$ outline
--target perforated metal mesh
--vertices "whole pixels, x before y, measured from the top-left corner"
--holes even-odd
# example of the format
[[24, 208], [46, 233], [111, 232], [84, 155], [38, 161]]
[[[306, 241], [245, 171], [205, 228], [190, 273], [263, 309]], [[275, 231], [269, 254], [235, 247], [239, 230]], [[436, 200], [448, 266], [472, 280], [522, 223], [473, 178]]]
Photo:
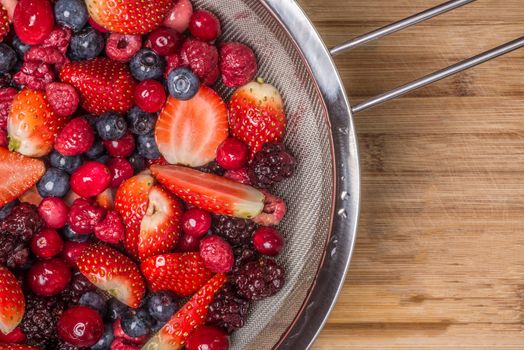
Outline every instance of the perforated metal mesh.
[[[281, 26], [258, 0], [194, 0], [195, 7], [210, 9], [219, 16], [223, 26], [223, 40], [244, 42], [253, 48], [257, 54], [260, 71], [259, 75], [279, 89], [283, 96], [289, 121], [286, 143], [298, 160], [299, 165], [295, 176], [280, 186], [277, 191], [288, 203], [289, 211], [281, 227], [286, 239], [286, 247], [279, 260], [287, 269], [287, 283], [283, 290], [273, 297], [255, 304], [246, 326], [232, 336], [232, 349], [249, 349], [258, 350], [271, 349], [284, 333], [299, 311], [311, 286], [324, 251], [325, 243], [329, 233], [332, 210], [333, 186], [333, 165], [328, 118], [316, 85], [295, 45]], [[221, 93], [227, 97], [232, 92], [223, 88]]]

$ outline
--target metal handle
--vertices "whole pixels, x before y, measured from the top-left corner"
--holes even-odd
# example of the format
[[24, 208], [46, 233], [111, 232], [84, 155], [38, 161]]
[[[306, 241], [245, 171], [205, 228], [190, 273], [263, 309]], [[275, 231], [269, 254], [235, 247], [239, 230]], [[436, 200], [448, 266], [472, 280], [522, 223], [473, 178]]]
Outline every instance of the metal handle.
[[[352, 107], [352, 112], [357, 113], [408, 93], [414, 90], [425, 86], [485, 62], [518, 49], [524, 47], [524, 36], [517, 39], [490, 50], [428, 75], [407, 84], [398, 87], [390, 91], [360, 103]], [[333, 56], [355, 48], [371, 41], [375, 40], [431, 18], [468, 4], [476, 0], [452, 0], [428, 10], [381, 28], [334, 47], [330, 51]]]

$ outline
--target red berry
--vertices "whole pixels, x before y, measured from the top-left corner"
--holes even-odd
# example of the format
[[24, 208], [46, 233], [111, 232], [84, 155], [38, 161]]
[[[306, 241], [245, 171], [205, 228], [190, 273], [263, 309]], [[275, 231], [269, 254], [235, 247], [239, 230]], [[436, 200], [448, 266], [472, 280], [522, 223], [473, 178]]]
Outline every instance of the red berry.
[[275, 256], [280, 253], [282, 249], [284, 244], [284, 240], [282, 236], [275, 228], [271, 227], [259, 227], [254, 233], [252, 240], [255, 248], [259, 253], [270, 256]]
[[28, 51], [24, 55], [24, 61], [41, 61], [46, 64], [62, 66], [67, 60], [65, 56], [58, 48], [52, 47], [45, 47], [40, 45], [30, 47]]
[[213, 41], [218, 38], [221, 32], [221, 28], [220, 23], [217, 17], [212, 13], [208, 11], [204, 10], [198, 10], [193, 13], [189, 25], [189, 29], [191, 33], [194, 37], [204, 41]]
[[79, 103], [79, 96], [75, 88], [71, 84], [57, 82], [53, 82], [46, 86], [46, 93], [47, 99], [51, 107], [56, 114], [62, 117], [68, 117], [74, 114], [78, 107]]
[[14, 80], [17, 84], [25, 86], [33, 90], [44, 90], [47, 85], [52, 82], [55, 78], [55, 72], [52, 66], [38, 61], [25, 61], [20, 69], [14, 76]]
[[106, 33], [109, 32], [109, 31], [96, 22], [90, 17], [89, 16], [88, 21], [89, 25], [98, 31], [102, 33]]
[[254, 53], [251, 48], [241, 43], [233, 42], [229, 42], [221, 45], [220, 48], [220, 70], [222, 74], [222, 79], [224, 84], [229, 87], [239, 87], [244, 85], [253, 80], [257, 72], [258, 68], [255, 54]]
[[164, 73], [164, 77], [167, 79], [170, 72], [174, 69], [181, 67], [185, 65], [179, 53], [171, 55], [165, 57], [166, 63], [166, 67]]
[[110, 349], [111, 350], [140, 350], [140, 347], [133, 345], [129, 344], [125, 339], [121, 338], [116, 338], [116, 340], [115, 338], [111, 344]]
[[138, 337], [132, 337], [127, 335], [123, 330], [121, 326], [121, 320], [119, 319], [113, 323], [113, 332], [115, 337], [123, 340], [127, 343], [139, 344], [143, 344], [147, 338], [148, 336], [146, 335]]
[[95, 235], [99, 240], [112, 244], [117, 244], [125, 238], [125, 228], [123, 220], [119, 214], [114, 211], [109, 211], [104, 219], [96, 225], [94, 229]]
[[122, 182], [134, 175], [134, 170], [132, 165], [127, 159], [123, 158], [111, 158], [106, 164], [110, 170], [112, 174], [112, 180], [110, 186], [112, 188], [118, 188]]
[[18, 327], [14, 329], [14, 330], [7, 334], [2, 334], [4, 333], [0, 332], [0, 343], [8, 343], [6, 344], [18, 343], [18, 344], [26, 342], [26, 336], [19, 326]]
[[37, 234], [32, 237], [31, 242], [31, 250], [37, 257], [42, 258], [50, 258], [55, 256], [61, 252], [64, 244], [63, 240], [56, 230], [48, 228], [42, 230]]
[[142, 46], [142, 39], [140, 35], [129, 35], [117, 33], [111, 33], [108, 38], [106, 44], [106, 54], [110, 59], [123, 62], [127, 62], [139, 51]]
[[57, 323], [57, 329], [59, 337], [64, 341], [72, 345], [79, 347], [88, 347], [96, 344], [103, 334], [104, 330], [104, 324], [102, 318], [98, 312], [92, 308], [85, 306], [76, 306], [65, 311], [60, 317]]
[[49, 35], [44, 41], [41, 46], [45, 48], [55, 48], [59, 50], [65, 58], [68, 47], [72, 37], [73, 32], [70, 28], [61, 26], [56, 26]]
[[109, 187], [113, 176], [108, 167], [101, 163], [97, 162], [86, 162], [74, 171], [71, 176], [70, 181], [71, 189], [79, 195], [86, 198], [95, 196], [101, 193]]
[[14, 12], [13, 21], [15, 32], [22, 42], [31, 45], [42, 43], [51, 32], [54, 26], [54, 12], [51, 3], [47, 0], [19, 0]]
[[66, 241], [62, 250], [60, 256], [68, 265], [72, 267], [76, 267], [76, 261], [85, 249], [91, 244], [89, 241], [85, 242], [80, 242]]
[[168, 28], [159, 27], [151, 32], [146, 43], [146, 46], [149, 47], [158, 54], [162, 56], [166, 56], [171, 55], [177, 52], [181, 46], [183, 39], [182, 35], [172, 29]]
[[133, 134], [128, 131], [123, 137], [118, 140], [114, 141], [107, 140], [103, 142], [106, 149], [110, 156], [117, 157], [128, 157], [134, 152], [135, 148], [135, 140]]
[[139, 83], [135, 91], [134, 99], [136, 104], [143, 110], [147, 112], [152, 113], [159, 112], [165, 104], [166, 100], [166, 93], [163, 84], [155, 80], [145, 80]]
[[224, 177], [228, 178], [237, 182], [248, 185], [251, 185], [250, 179], [248, 173], [248, 171], [246, 167], [245, 167], [235, 170], [228, 170], [224, 173]]
[[185, 350], [229, 350], [229, 337], [227, 333], [223, 330], [215, 327], [205, 326], [195, 330], [191, 333], [187, 339], [185, 346]]
[[37, 261], [29, 270], [27, 274], [27, 284], [30, 290], [37, 295], [46, 296], [52, 296], [57, 294], [64, 290], [71, 280], [71, 270], [62, 259], [54, 258], [53, 259], [44, 261]]
[[185, 41], [182, 47], [180, 55], [184, 66], [188, 66], [197, 76], [208, 84], [214, 78], [218, 78], [219, 72], [218, 64], [219, 58], [217, 49], [214, 45], [192, 38]]
[[222, 142], [219, 146], [217, 150], [217, 156], [216, 160], [219, 165], [223, 168], [227, 170], [236, 170], [244, 167], [247, 163], [249, 152], [247, 145], [235, 138], [230, 137]]
[[60, 132], [56, 138], [54, 148], [61, 154], [67, 156], [76, 156], [89, 151], [93, 144], [95, 137], [93, 129], [85, 118], [78, 117], [80, 118], [75, 118], [68, 122]]
[[42, 200], [38, 208], [39, 214], [42, 218], [48, 227], [53, 228], [60, 228], [64, 226], [67, 222], [68, 213], [69, 209], [66, 203], [62, 198], [54, 197], [47, 197]]
[[195, 252], [199, 250], [200, 239], [195, 236], [190, 235], [186, 234], [183, 234], [180, 238], [177, 247], [177, 251], [184, 252]]
[[206, 237], [200, 241], [200, 255], [204, 261], [206, 267], [213, 272], [222, 273], [230, 271], [234, 263], [234, 259], [233, 250], [229, 243], [217, 235], [213, 235]]
[[68, 222], [72, 230], [81, 235], [89, 234], [93, 232], [95, 227], [98, 223], [102, 221], [106, 213], [105, 209], [97, 205], [93, 204], [89, 201], [83, 198], [79, 198], [74, 201], [70, 209], [68, 217]]
[[188, 210], [183, 214], [182, 219], [182, 227], [185, 234], [196, 238], [200, 238], [206, 234], [210, 228], [212, 223], [212, 219], [211, 215], [207, 212], [201, 209], [195, 207]]
[[169, 28], [175, 29], [177, 32], [182, 33], [188, 28], [191, 18], [193, 12], [193, 8], [190, 0], [177, 0], [172, 10], [168, 14], [165, 19], [163, 24]]

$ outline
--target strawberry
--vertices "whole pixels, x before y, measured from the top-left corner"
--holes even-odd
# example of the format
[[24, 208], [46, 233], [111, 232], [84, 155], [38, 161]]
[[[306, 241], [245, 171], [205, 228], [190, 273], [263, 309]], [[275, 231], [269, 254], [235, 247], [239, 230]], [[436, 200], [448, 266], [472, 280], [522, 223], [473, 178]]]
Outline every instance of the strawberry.
[[201, 172], [197, 170], [185, 167], [174, 165], [152, 165], [150, 169], [154, 177], [161, 183], [183, 200], [195, 206], [210, 212], [217, 214], [227, 215], [242, 218], [252, 218], [261, 213], [264, 207], [264, 194], [258, 190], [254, 188], [217, 175]]
[[10, 29], [10, 25], [8, 13], [7, 9], [1, 4], [0, 5], [0, 42], [4, 41], [3, 40], [7, 35]]
[[39, 193], [36, 186], [34, 186], [19, 196], [18, 199], [22, 202], [23, 202], [35, 205], [35, 206], [39, 206], [43, 199], [43, 198]]
[[0, 350], [40, 350], [40, 349], [28, 345], [20, 344], [1, 344], [0, 342]]
[[123, 182], [120, 186], [115, 196], [114, 208], [123, 218], [126, 229], [124, 244], [126, 251], [134, 257], [138, 259], [138, 248], [139, 244], [141, 223], [148, 209], [149, 192], [152, 187], [155, 179], [147, 173], [143, 172]]
[[144, 259], [151, 256], [168, 252], [174, 250], [178, 242], [181, 231], [181, 226], [182, 206], [178, 199], [159, 185], [154, 185], [150, 190], [148, 196], [149, 204], [140, 226], [140, 234], [138, 246], [138, 252], [140, 260]]
[[149, 32], [161, 24], [173, 5], [173, 0], [157, 0], [153, 1], [135, 0], [103, 1], [95, 0], [85, 0], [91, 18], [99, 25], [111, 32], [126, 34], [144, 34]]
[[16, 153], [11, 152], [0, 146], [0, 176], [2, 180], [0, 184], [0, 207], [17, 198], [36, 184], [36, 183], [44, 174], [46, 169], [44, 163], [40, 160], [29, 158]]
[[252, 156], [261, 149], [264, 144], [268, 142], [280, 142], [284, 136], [287, 122], [282, 99], [280, 94], [274, 86], [265, 83], [259, 78], [256, 82], [251, 82], [241, 87], [235, 91], [231, 98], [229, 106], [229, 119], [231, 134], [248, 145]]
[[210, 280], [175, 314], [167, 324], [163, 326], [157, 334], [150, 339], [142, 349], [175, 350], [181, 350], [189, 334], [194, 330], [204, 325], [209, 306], [213, 300], [216, 293], [224, 284], [227, 280], [226, 276], [222, 274], [217, 274]]
[[134, 105], [134, 91], [136, 86], [136, 82], [132, 76], [127, 65], [124, 63], [111, 60], [107, 58], [97, 58], [90, 60], [73, 62], [65, 65], [60, 72], [59, 76], [61, 80], [74, 86], [80, 94], [83, 108], [93, 114], [99, 115], [106, 112], [113, 111], [119, 113], [124, 113]]
[[11, 109], [8, 118], [9, 149], [31, 157], [40, 157], [46, 155], [52, 150], [55, 138], [60, 129], [64, 126], [66, 119], [55, 114], [48, 103], [46, 96], [42, 91], [36, 91], [28, 89], [24, 89], [16, 95], [12, 102]]
[[145, 283], [137, 265], [128, 257], [114, 249], [102, 244], [94, 244], [84, 250], [77, 260], [77, 266], [82, 274], [89, 279], [89, 281], [98, 287], [128, 306], [135, 308], [139, 307], [144, 296], [145, 292]]
[[23, 293], [18, 281], [16, 278], [6, 267], [0, 266], [0, 332], [6, 334], [12, 332], [18, 325], [21, 321], [25, 311], [25, 301]]
[[86, 119], [79, 117], [69, 121], [60, 132], [55, 141], [55, 149], [61, 154], [65, 156], [76, 156], [86, 152], [90, 149], [94, 141], [95, 137], [94, 131]]
[[159, 150], [167, 161], [172, 164], [180, 164], [195, 167], [202, 166], [215, 159], [218, 146], [228, 137], [227, 109], [225, 103], [217, 93], [209, 87], [201, 86], [196, 95], [190, 100], [184, 101], [176, 99], [170, 96], [158, 119], [155, 130], [155, 137]]
[[198, 252], [187, 252], [185, 253], [175, 253], [159, 255], [150, 257], [143, 261], [141, 265], [141, 269], [150, 289], [154, 292], [165, 290], [169, 290], [182, 297], [191, 295], [199, 289], [213, 276], [213, 272], [206, 268], [203, 260]]
[[96, 196], [95, 201], [98, 205], [108, 210], [112, 210], [114, 205], [114, 202], [115, 190], [114, 190], [110, 188], [105, 189], [103, 192]]

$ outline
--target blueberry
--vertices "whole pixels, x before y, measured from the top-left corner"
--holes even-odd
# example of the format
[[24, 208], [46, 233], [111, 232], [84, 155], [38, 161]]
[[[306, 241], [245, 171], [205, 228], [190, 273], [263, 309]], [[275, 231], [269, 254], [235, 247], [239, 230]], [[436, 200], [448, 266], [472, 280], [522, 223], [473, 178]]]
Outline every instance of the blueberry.
[[161, 321], [156, 320], [151, 328], [151, 330], [153, 333], [157, 333], [167, 322]]
[[147, 303], [148, 310], [150, 315], [157, 320], [166, 322], [170, 320], [171, 316], [176, 312], [179, 306], [173, 294], [166, 291], [164, 291], [151, 295]]
[[189, 69], [185, 67], [181, 67], [171, 71], [168, 76], [167, 84], [170, 95], [177, 99], [182, 100], [188, 100], [195, 96], [198, 91], [200, 86], [200, 82], [197, 76]]
[[160, 79], [163, 75], [165, 68], [165, 60], [153, 51], [150, 49], [141, 49], [131, 60], [130, 65], [131, 73], [136, 79], [140, 81], [148, 79]]
[[156, 114], [152, 113], [148, 113], [144, 111], [137, 106], [136, 106], [127, 112], [127, 121], [131, 132], [137, 135], [144, 135], [149, 133], [153, 131], [157, 119]]
[[5, 73], [11, 71], [15, 66], [17, 62], [17, 55], [14, 49], [7, 45], [8, 44], [1, 43], [0, 46], [0, 73]]
[[81, 117], [84, 118], [87, 122], [88, 120], [89, 125], [94, 129], [96, 129], [96, 122], [98, 118], [98, 116], [90, 114], [88, 114]]
[[94, 159], [98, 158], [103, 155], [105, 151], [105, 147], [100, 139], [95, 139], [92, 146], [90, 150], [85, 153], [86, 157], [93, 160]]
[[23, 59], [25, 54], [29, 49], [32, 46], [27, 44], [26, 44], [21, 41], [18, 36], [14, 36], [13, 40], [12, 41], [12, 46], [16, 52], [19, 57], [19, 58]]
[[125, 120], [117, 114], [113, 112], [108, 112], [103, 114], [97, 119], [96, 124], [96, 129], [100, 137], [104, 140], [117, 140], [123, 137], [127, 130], [127, 125]]
[[56, 22], [62, 25], [66, 26], [70, 28], [75, 32], [79, 31], [87, 24], [88, 18], [88, 12], [86, 7], [84, 1], [80, 0], [58, 0], [55, 4], [54, 11]]
[[86, 28], [80, 32], [73, 35], [69, 47], [69, 55], [72, 60], [85, 60], [94, 58], [100, 55], [104, 48], [105, 42], [103, 34], [99, 32], [92, 28]]
[[153, 320], [145, 309], [141, 308], [139, 309], [132, 309], [128, 310], [121, 320], [122, 330], [129, 336], [134, 337], [138, 337], [146, 335], [149, 333], [153, 324]]
[[142, 135], [138, 136], [137, 140], [138, 144], [138, 153], [143, 157], [150, 160], [154, 159], [158, 159], [161, 155], [158, 149], [153, 133]]
[[102, 336], [95, 345], [93, 345], [89, 348], [92, 350], [109, 350], [112, 342], [113, 342], [114, 338], [113, 328], [111, 324], [106, 324], [105, 327], [104, 332]]
[[37, 189], [40, 195], [45, 198], [48, 197], [62, 197], [66, 195], [70, 188], [69, 183], [69, 175], [64, 171], [57, 168], [49, 167], [43, 176], [37, 184]]
[[110, 157], [108, 154], [104, 154], [99, 157], [95, 159], [95, 161], [100, 163], [105, 164], [109, 161]]
[[53, 151], [50, 156], [50, 164], [54, 167], [64, 171], [71, 174], [82, 164], [82, 160], [81, 156], [65, 156], [56, 151]]
[[15, 200], [8, 203], [1, 207], [0, 208], [0, 220], [4, 220], [11, 212], [14, 207], [18, 204], [18, 200]]
[[91, 237], [90, 235], [84, 235], [76, 233], [68, 224], [62, 229], [62, 233], [64, 237], [68, 240], [75, 242], [79, 242], [80, 243], [88, 241]]
[[108, 301], [107, 307], [108, 305], [107, 319], [110, 321], [115, 321], [123, 317], [125, 313], [129, 310], [129, 307], [122, 303], [118, 300], [115, 298], [113, 298]]
[[105, 315], [107, 311], [107, 307], [105, 299], [102, 296], [95, 292], [91, 291], [85, 293], [81, 296], [79, 300], [79, 304], [82, 305], [88, 306], [94, 309], [99, 312], [101, 316]]
[[143, 157], [139, 154], [135, 152], [135, 153], [131, 155], [128, 159], [128, 160], [131, 164], [132, 165], [135, 172], [136, 173], [140, 172], [146, 168], [146, 165], [144, 157]]

